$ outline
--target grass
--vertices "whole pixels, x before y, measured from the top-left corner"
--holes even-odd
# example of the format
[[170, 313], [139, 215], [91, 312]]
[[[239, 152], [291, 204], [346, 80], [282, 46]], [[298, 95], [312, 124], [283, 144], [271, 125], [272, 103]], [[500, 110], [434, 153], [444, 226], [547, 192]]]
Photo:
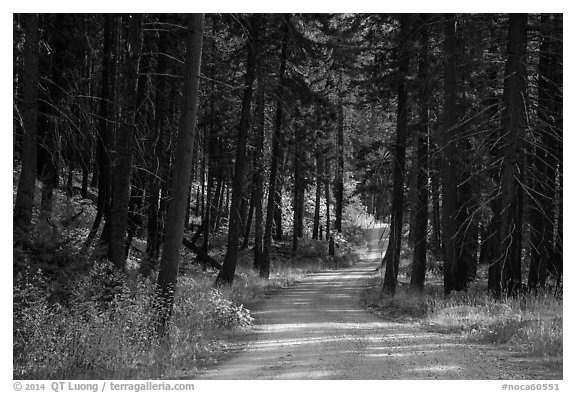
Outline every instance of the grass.
[[428, 286], [423, 294], [412, 292], [407, 284], [400, 286], [394, 297], [380, 298], [380, 284], [375, 282], [364, 295], [363, 301], [366, 306], [384, 318], [397, 321], [418, 323], [430, 330], [442, 333], [455, 333], [464, 335], [473, 340], [507, 345], [512, 349], [528, 354], [549, 358], [563, 357], [563, 300], [549, 293], [544, 293], [537, 295], [529, 294], [497, 300], [487, 295], [485, 289], [475, 284], [466, 293], [455, 293], [445, 297], [440, 286], [436, 285]]

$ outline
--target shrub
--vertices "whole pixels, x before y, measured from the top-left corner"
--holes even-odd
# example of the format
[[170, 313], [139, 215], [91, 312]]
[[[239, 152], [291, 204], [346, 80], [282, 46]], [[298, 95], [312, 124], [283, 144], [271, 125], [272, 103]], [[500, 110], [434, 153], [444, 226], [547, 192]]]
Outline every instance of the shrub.
[[139, 279], [129, 280], [107, 263], [97, 265], [70, 284], [72, 288], [68, 306], [59, 302], [49, 303], [50, 293], [53, 289], [41, 272], [28, 272], [19, 276], [14, 287], [14, 378], [33, 379], [163, 378], [173, 377], [181, 369], [193, 370], [200, 361], [211, 358], [211, 342], [221, 332], [249, 325], [252, 321], [248, 310], [226, 298], [218, 291], [210, 287], [212, 281], [198, 282], [190, 278], [183, 278], [179, 284], [172, 319], [168, 327], [169, 340], [160, 341], [155, 332], [155, 284], [150, 280]]

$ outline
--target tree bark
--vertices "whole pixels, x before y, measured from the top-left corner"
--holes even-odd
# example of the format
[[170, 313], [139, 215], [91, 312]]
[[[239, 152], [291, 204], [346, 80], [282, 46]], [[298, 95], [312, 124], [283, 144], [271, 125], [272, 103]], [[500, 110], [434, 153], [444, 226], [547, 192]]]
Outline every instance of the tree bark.
[[116, 34], [118, 25], [117, 17], [109, 14], [105, 16], [102, 70], [100, 93], [100, 99], [98, 131], [96, 138], [96, 156], [94, 168], [94, 176], [97, 175], [98, 195], [96, 216], [90, 232], [83, 247], [87, 250], [91, 245], [98, 232], [102, 219], [106, 216], [109, 209], [110, 197], [110, 150], [112, 143], [112, 129], [113, 125], [109, 118], [114, 111], [111, 104], [112, 97], [114, 90], [111, 86], [115, 68], [113, 54], [117, 38]]
[[254, 216], [255, 205], [255, 201], [258, 197], [254, 189], [251, 194], [246, 222], [244, 230], [244, 237], [243, 242], [242, 249], [248, 249], [250, 235], [252, 228], [252, 224]]
[[104, 218], [105, 220], [101, 234], [97, 251], [99, 257], [103, 257], [109, 255], [109, 248], [111, 232], [111, 205], [113, 177], [112, 168], [116, 143], [115, 137], [119, 130], [121, 114], [120, 108], [119, 79], [119, 66], [121, 59], [120, 48], [122, 16], [114, 15], [111, 22], [112, 38], [110, 77], [110, 94], [109, 92], [110, 109], [109, 120], [107, 124], [107, 130], [109, 139], [107, 149], [108, 160], [106, 170], [107, 181], [106, 183], [107, 191], [106, 195], [107, 199], [104, 208]]
[[418, 77], [420, 86], [418, 99], [419, 103], [419, 120], [417, 157], [416, 192], [414, 239], [414, 249], [410, 287], [423, 292], [425, 280], [428, 221], [428, 149], [429, 123], [429, 92], [428, 81], [429, 75], [428, 34], [427, 19], [426, 15], [422, 15], [420, 22], [420, 56]]
[[22, 155], [22, 167], [18, 185], [17, 193], [13, 216], [15, 239], [20, 238], [24, 241], [28, 236], [31, 223], [34, 200], [35, 183], [37, 164], [37, 147], [38, 109], [38, 84], [39, 74], [38, 65], [39, 37], [38, 14], [25, 14], [25, 39], [24, 56], [23, 117], [24, 131]]
[[[148, 75], [153, 72], [149, 56], [151, 40], [142, 31], [141, 36], [144, 55], [139, 56], [139, 73], [137, 83], [137, 90], [134, 111], [134, 123], [136, 126], [134, 130], [135, 140], [134, 146], [142, 146], [146, 139], [143, 135], [144, 130], [153, 128], [153, 120], [150, 112], [144, 110], [148, 83]], [[133, 180], [129, 198], [127, 224], [127, 232], [125, 248], [125, 255], [128, 256], [133, 238], [138, 228], [142, 226], [142, 214], [141, 210], [144, 203], [145, 185], [145, 173], [137, 167], [146, 163], [145, 155], [141, 148], [137, 150], [136, 159], [136, 169], [133, 173]]]
[[509, 20], [509, 30], [504, 89], [504, 110], [502, 120], [502, 126], [504, 145], [503, 150], [504, 156], [501, 183], [502, 192], [500, 200], [501, 216], [500, 243], [499, 254], [502, 258], [502, 282], [508, 295], [513, 295], [522, 284], [521, 263], [523, 212], [523, 191], [522, 186], [524, 162], [523, 142], [526, 129], [525, 101], [527, 85], [526, 75], [527, 19], [527, 14], [511, 14]]
[[[331, 203], [330, 196], [330, 161], [326, 157], [324, 165], [324, 179], [325, 197], [326, 219], [326, 240], [329, 240], [331, 237], [331, 228], [330, 207]], [[331, 254], [328, 255], [334, 255], [333, 253]]]
[[294, 117], [298, 120], [294, 122], [295, 132], [295, 140], [294, 163], [294, 188], [293, 211], [293, 234], [292, 243], [293, 254], [295, 255], [298, 248], [298, 238], [302, 237], [303, 233], [303, 217], [304, 195], [304, 184], [302, 163], [303, 161], [302, 142], [303, 134], [300, 126], [297, 122], [301, 116], [298, 109]]
[[314, 240], [318, 240], [322, 237], [319, 232], [320, 226], [320, 208], [322, 192], [323, 160], [318, 147], [315, 152], [316, 170], [316, 183], [315, 204], [313, 226], [313, 230], [312, 237]]
[[[431, 225], [432, 223], [432, 238], [431, 249], [439, 256], [442, 252], [442, 237], [440, 205], [440, 184], [439, 161], [437, 157], [431, 158], [430, 182], [431, 190], [432, 216]], [[435, 144], [432, 144], [430, 150], [435, 150]]]
[[264, 169], [263, 161], [264, 139], [265, 115], [265, 91], [264, 72], [260, 63], [258, 69], [258, 78], [256, 94], [256, 111], [255, 116], [256, 126], [256, 146], [254, 164], [254, 174], [253, 178], [255, 194], [254, 205], [255, 214], [254, 233], [254, 268], [259, 269], [262, 260], [263, 246], [263, 200], [264, 196], [263, 177]]
[[275, 234], [274, 236], [275, 240], [280, 241], [283, 239], [283, 225], [282, 221], [283, 211], [283, 183], [284, 161], [283, 135], [282, 133], [277, 137], [280, 138], [278, 150], [278, 156], [277, 183], [274, 196], [275, 201], [274, 206], [274, 220]]
[[158, 76], [155, 91], [155, 104], [153, 132], [148, 148], [152, 153], [150, 159], [150, 171], [147, 190], [147, 238], [146, 253], [140, 264], [140, 273], [145, 276], [149, 275], [151, 271], [157, 269], [162, 240], [163, 224], [162, 213], [160, 206], [161, 189], [166, 187], [166, 174], [168, 173], [169, 157], [168, 149], [170, 136], [170, 132], [167, 122], [169, 107], [168, 102], [169, 90], [167, 84], [167, 75], [170, 71], [169, 53], [169, 39], [167, 31], [162, 30], [159, 35], [157, 67], [156, 72]]
[[272, 152], [270, 168], [270, 176], [268, 190], [267, 212], [265, 226], [263, 241], [263, 250], [259, 273], [260, 277], [268, 279], [270, 270], [270, 253], [272, 238], [272, 230], [273, 222], [276, 218], [276, 210], [277, 194], [276, 189], [279, 184], [277, 177], [280, 163], [280, 146], [282, 138], [282, 103], [281, 99], [284, 88], [284, 76], [286, 68], [288, 37], [288, 22], [285, 18], [282, 25], [283, 39], [281, 49], [279, 80], [279, 88], [272, 141]]
[[343, 208], [344, 186], [344, 119], [343, 100], [342, 71], [340, 69], [338, 79], [338, 98], [337, 145], [338, 157], [336, 173], [334, 194], [335, 198], [335, 221], [334, 226], [335, 230], [341, 233], [342, 231], [342, 216]]
[[126, 257], [126, 235], [128, 223], [128, 207], [130, 196], [130, 180], [132, 168], [133, 149], [135, 142], [135, 128], [139, 63], [140, 52], [142, 44], [142, 32], [143, 14], [134, 14], [131, 18], [130, 32], [127, 41], [128, 48], [126, 52], [126, 72], [124, 78], [126, 84], [125, 88], [126, 104], [125, 113], [123, 117], [124, 121], [117, 134], [115, 159], [112, 168], [113, 173], [112, 180], [112, 195], [110, 207], [110, 243], [108, 256], [112, 263], [119, 269], [124, 270]]
[[540, 56], [538, 68], [538, 100], [537, 119], [534, 131], [536, 139], [533, 151], [533, 177], [532, 182], [535, 195], [531, 208], [530, 220], [531, 228], [531, 238], [530, 267], [528, 281], [528, 287], [533, 290], [545, 287], [550, 266], [550, 260], [553, 254], [554, 240], [554, 217], [549, 213], [554, 211], [556, 183], [556, 169], [558, 164], [556, 132], [559, 115], [556, 103], [556, 98], [560, 93], [561, 78], [558, 82], [559, 56], [551, 41], [559, 37], [553, 37], [552, 24], [551, 18], [557, 19], [557, 16], [552, 17], [548, 14], [543, 14], [541, 18], [541, 26], [544, 32], [539, 52]]
[[444, 88], [443, 131], [444, 151], [442, 157], [442, 224], [444, 255], [444, 293], [448, 294], [453, 290], [457, 289], [457, 284], [455, 278], [458, 263], [457, 240], [458, 225], [457, 220], [458, 209], [457, 184], [457, 154], [455, 137], [458, 118], [456, 107], [456, 50], [455, 21], [452, 15], [445, 15], [444, 28], [445, 35], [444, 48]]
[[244, 187], [246, 159], [246, 146], [251, 118], [251, 107], [253, 88], [253, 84], [256, 73], [256, 60], [258, 52], [258, 38], [260, 18], [260, 14], [253, 14], [250, 19], [250, 36], [247, 43], [248, 51], [246, 78], [242, 103], [241, 116], [238, 134], [236, 157], [234, 175], [232, 186], [232, 194], [229, 212], [229, 222], [227, 250], [223, 265], [217, 278], [214, 285], [220, 285], [224, 284], [231, 285], [235, 274], [242, 220], [240, 207], [244, 192]]
[[385, 275], [382, 289], [382, 293], [393, 296], [395, 294], [397, 283], [402, 235], [402, 227], [404, 204], [404, 182], [405, 160], [406, 139], [408, 116], [407, 74], [409, 69], [409, 55], [408, 50], [409, 20], [410, 16], [403, 14], [400, 18], [400, 27], [399, 40], [397, 50], [398, 72], [399, 76], [398, 87], [398, 94], [396, 139], [394, 147], [394, 156], [392, 208], [391, 227], [389, 241], [387, 250], [382, 262], [385, 267]]
[[67, 37], [61, 33], [66, 28], [66, 18], [64, 14], [57, 14], [48, 18], [53, 20], [53, 24], [49, 27], [50, 33], [47, 40], [47, 46], [51, 48], [48, 67], [51, 87], [40, 91], [39, 105], [38, 128], [39, 146], [38, 144], [37, 174], [42, 183], [42, 190], [40, 216], [40, 228], [44, 224], [48, 224], [52, 214], [53, 200], [53, 191], [59, 184], [60, 158], [61, 154], [58, 132], [58, 126], [62, 121], [62, 114], [58, 109], [67, 90], [67, 84], [64, 74], [70, 66], [66, 51], [68, 47]]
[[562, 289], [563, 271], [563, 148], [562, 138], [563, 130], [563, 69], [561, 66], [562, 62], [563, 44], [563, 14], [554, 14], [553, 31], [554, 39], [552, 46], [552, 50], [556, 55], [554, 62], [552, 83], [556, 87], [553, 91], [555, 120], [553, 129], [554, 141], [553, 145], [557, 163], [555, 195], [555, 215], [556, 219], [554, 235], [554, 246], [550, 265], [556, 276], [556, 284], [555, 293], [558, 295]]
[[198, 107], [198, 89], [203, 37], [204, 14], [190, 14], [188, 21], [188, 32], [186, 42], [186, 54], [181, 119], [178, 136], [174, 165], [174, 172], [172, 177], [171, 200], [168, 206], [167, 216], [166, 237], [158, 279], [158, 287], [161, 303], [161, 310], [159, 324], [159, 333], [164, 334], [166, 325], [171, 315], [176, 287], [178, 268], [183, 237], [187, 193], [192, 161], [192, 153]]

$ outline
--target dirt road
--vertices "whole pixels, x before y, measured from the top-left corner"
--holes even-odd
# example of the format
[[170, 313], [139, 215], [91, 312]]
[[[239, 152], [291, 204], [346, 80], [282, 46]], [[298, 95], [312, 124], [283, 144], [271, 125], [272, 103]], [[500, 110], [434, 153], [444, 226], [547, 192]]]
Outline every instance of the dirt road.
[[[372, 315], [360, 306], [360, 293], [374, 273], [382, 255], [376, 241], [369, 242], [371, 250], [368, 258], [347, 269], [310, 275], [295, 287], [280, 291], [262, 303], [253, 313], [257, 324], [256, 333], [240, 352], [234, 354], [211, 370], [197, 376], [198, 379], [444, 379], [524, 379], [561, 378], [561, 376], [543, 375], [540, 366], [532, 367], [523, 359], [515, 359], [507, 352], [488, 345], [471, 344], [459, 336], [431, 333], [415, 324], [389, 322]], [[375, 239], [374, 232], [369, 232], [368, 237]]]

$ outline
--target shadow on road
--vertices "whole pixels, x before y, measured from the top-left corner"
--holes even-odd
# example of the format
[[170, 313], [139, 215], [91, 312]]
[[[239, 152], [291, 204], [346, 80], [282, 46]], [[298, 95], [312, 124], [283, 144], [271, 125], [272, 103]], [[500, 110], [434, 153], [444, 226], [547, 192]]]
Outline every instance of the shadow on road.
[[279, 291], [251, 312], [256, 322], [254, 338], [242, 352], [236, 354], [212, 370], [198, 376], [199, 379], [516, 379], [524, 376], [510, 370], [501, 354], [494, 352], [494, 348], [469, 343], [457, 334], [452, 336], [425, 331], [415, 323], [400, 323], [383, 320], [368, 312], [360, 306], [360, 293], [375, 274], [375, 268], [380, 262], [380, 255], [385, 243], [384, 228], [374, 228], [366, 231], [366, 238], [370, 252], [367, 258], [348, 269], [312, 274], [294, 287]]

